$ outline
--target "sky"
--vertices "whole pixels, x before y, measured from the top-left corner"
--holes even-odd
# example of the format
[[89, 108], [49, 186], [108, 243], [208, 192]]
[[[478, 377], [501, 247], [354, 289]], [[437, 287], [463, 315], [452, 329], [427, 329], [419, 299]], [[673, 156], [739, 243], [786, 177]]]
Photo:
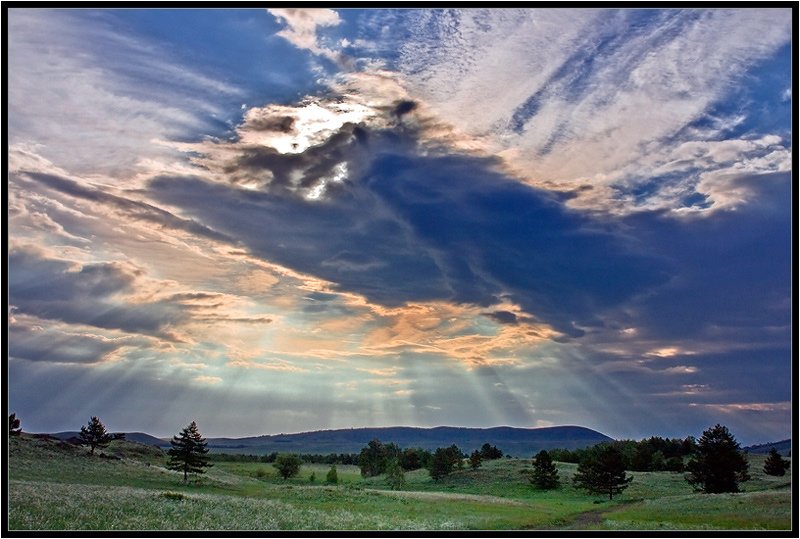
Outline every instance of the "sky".
[[110, 430], [170, 436], [194, 419], [205, 436], [245, 436], [368, 426], [586, 426], [616, 438], [685, 437], [722, 422], [743, 444], [782, 440], [792, 432], [791, 292], [792, 158], [791, 9], [564, 9], [8, 9], [7, 364], [8, 405], [31, 433], [76, 430], [96, 414]]

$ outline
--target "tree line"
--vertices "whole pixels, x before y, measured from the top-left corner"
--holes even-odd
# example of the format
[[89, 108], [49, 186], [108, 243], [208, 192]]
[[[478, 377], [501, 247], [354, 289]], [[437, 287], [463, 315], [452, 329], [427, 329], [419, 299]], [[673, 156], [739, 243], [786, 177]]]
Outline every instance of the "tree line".
[[[621, 440], [603, 443], [614, 446], [619, 452], [626, 470], [635, 471], [669, 471], [680, 472], [684, 471], [684, 459], [694, 453], [697, 448], [697, 443], [694, 437], [690, 436], [683, 439], [678, 438], [668, 439], [654, 436], [640, 441], [628, 440]], [[580, 463], [592, 451], [592, 447], [569, 450], [565, 449], [550, 449], [550, 454], [554, 460], [572, 463]]]

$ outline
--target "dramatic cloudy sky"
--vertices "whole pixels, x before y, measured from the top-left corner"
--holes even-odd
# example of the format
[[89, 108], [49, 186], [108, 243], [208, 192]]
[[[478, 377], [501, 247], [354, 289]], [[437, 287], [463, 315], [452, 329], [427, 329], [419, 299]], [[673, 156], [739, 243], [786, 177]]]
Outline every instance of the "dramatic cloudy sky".
[[8, 18], [8, 275], [7, 380], [10, 406], [29, 431], [74, 430], [97, 414], [112, 431], [140, 430], [167, 437], [195, 419], [207, 436], [238, 436], [332, 428], [399, 425], [517, 426], [584, 425], [616, 437], [695, 436], [720, 421], [745, 443], [779, 440], [791, 433], [791, 106], [791, 9], [260, 10], [12, 10]]

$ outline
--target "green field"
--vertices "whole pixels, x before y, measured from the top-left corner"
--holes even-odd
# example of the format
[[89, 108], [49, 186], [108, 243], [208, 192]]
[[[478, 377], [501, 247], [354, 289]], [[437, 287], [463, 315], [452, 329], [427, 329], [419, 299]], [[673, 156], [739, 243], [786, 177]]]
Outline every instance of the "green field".
[[[770, 477], [760, 472], [765, 456], [750, 455], [752, 480], [743, 484], [744, 493], [712, 495], [694, 493], [681, 474], [665, 472], [630, 473], [635, 478], [628, 489], [612, 501], [587, 494], [568, 485], [577, 465], [557, 462], [563, 486], [555, 491], [537, 491], [520, 471], [530, 467], [530, 460], [506, 459], [485, 462], [481, 468], [460, 470], [436, 483], [424, 469], [407, 473], [404, 489], [392, 492], [381, 476], [364, 480], [355, 466], [337, 466], [339, 485], [324, 484], [328, 465], [303, 465], [299, 476], [286, 481], [279, 478], [271, 465], [262, 463], [218, 462], [200, 479], [183, 485], [181, 474], [165, 469], [166, 458], [158, 448], [117, 441], [103, 451], [108, 457], [91, 456], [82, 448], [24, 435], [9, 439], [9, 529], [14, 530], [386, 530], [549, 529], [654, 530], [723, 529], [791, 529], [791, 477]], [[309, 481], [313, 471], [317, 480]]]

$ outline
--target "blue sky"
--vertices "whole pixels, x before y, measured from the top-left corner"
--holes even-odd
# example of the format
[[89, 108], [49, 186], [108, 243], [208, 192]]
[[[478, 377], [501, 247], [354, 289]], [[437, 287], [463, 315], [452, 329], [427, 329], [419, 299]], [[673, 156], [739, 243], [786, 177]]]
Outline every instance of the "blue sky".
[[539, 426], [580, 424], [619, 438], [696, 435], [719, 421], [746, 443], [779, 440], [791, 433], [791, 226], [792, 174], [791, 9], [309, 9], [202, 9], [12, 10], [8, 19], [9, 404], [30, 431], [72, 430], [98, 414], [110, 429], [169, 435], [193, 419], [208, 436], [239, 436], [361, 426]]

